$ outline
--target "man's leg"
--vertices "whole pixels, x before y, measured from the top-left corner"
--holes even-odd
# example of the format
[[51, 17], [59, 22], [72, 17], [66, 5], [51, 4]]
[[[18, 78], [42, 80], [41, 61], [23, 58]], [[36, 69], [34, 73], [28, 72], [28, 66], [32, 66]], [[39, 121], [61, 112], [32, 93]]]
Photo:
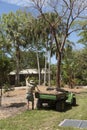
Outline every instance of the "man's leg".
[[34, 108], [34, 99], [32, 102], [32, 111]]
[[29, 111], [29, 100], [27, 100], [27, 108]]

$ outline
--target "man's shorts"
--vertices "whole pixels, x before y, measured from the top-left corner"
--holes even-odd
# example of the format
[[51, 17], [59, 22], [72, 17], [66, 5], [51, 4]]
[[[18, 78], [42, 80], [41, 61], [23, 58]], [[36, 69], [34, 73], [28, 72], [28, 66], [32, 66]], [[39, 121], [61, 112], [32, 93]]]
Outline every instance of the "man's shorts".
[[26, 99], [29, 101], [34, 101], [34, 97], [32, 93], [28, 93], [30, 94], [26, 94]]

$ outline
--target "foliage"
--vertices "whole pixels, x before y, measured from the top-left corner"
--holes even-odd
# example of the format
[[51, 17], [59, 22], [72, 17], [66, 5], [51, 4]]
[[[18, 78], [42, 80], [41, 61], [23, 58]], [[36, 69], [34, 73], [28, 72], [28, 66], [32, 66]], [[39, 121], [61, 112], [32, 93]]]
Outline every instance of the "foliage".
[[81, 20], [79, 24], [81, 24], [78, 26], [83, 26], [83, 29], [79, 32], [78, 36], [81, 38], [78, 40], [78, 43], [80, 43], [84, 45], [86, 48], [87, 46], [87, 20], [85, 20], [81, 22]]
[[4, 34], [5, 34], [8, 41], [8, 43], [10, 46], [10, 52], [11, 56], [14, 60], [15, 61], [16, 77], [16, 81], [15, 85], [18, 86], [19, 82], [19, 77], [20, 63], [21, 53], [20, 55], [21, 50], [25, 47], [28, 42], [29, 44], [28, 34], [26, 33], [28, 33], [27, 29], [30, 29], [26, 26], [27, 24], [25, 23], [29, 22], [31, 23], [33, 17], [28, 13], [24, 12], [23, 12], [19, 10], [20, 11], [18, 11], [15, 13], [10, 12], [9, 14], [4, 14], [2, 17], [2, 24], [4, 27]]
[[[66, 0], [62, 3], [61, 2], [61, 7], [65, 7], [59, 9], [64, 9], [64, 10], [60, 12], [56, 7], [58, 3], [55, 4], [55, 0], [54, 3], [52, 0], [52, 2], [54, 6], [53, 8], [52, 4], [49, 4], [51, 9], [54, 9], [50, 12], [47, 12], [43, 13], [42, 5], [40, 9], [40, 14], [37, 18], [33, 17], [30, 13], [20, 11], [20, 10], [15, 13], [10, 12], [9, 14], [3, 14], [1, 18], [0, 25], [0, 48], [3, 53], [9, 60], [8, 62], [12, 65], [11, 68], [16, 69], [16, 79], [19, 80], [19, 73], [20, 69], [33, 68], [38, 68], [38, 70], [45, 67], [44, 62], [44, 57], [45, 51], [50, 51], [51, 55], [55, 54], [58, 61], [57, 64], [57, 69], [56, 67], [52, 68], [52, 84], [59, 83], [61, 79], [63, 80], [61, 84], [65, 84], [67, 83], [72, 84], [72, 82], [76, 84], [86, 84], [86, 70], [85, 72], [86, 66], [86, 59], [84, 58], [86, 53], [80, 52], [84, 56], [80, 56], [80, 54], [73, 53], [72, 51], [71, 42], [68, 43], [69, 46], [67, 46], [67, 42], [68, 37], [70, 34], [78, 29], [76, 25], [78, 25], [78, 23], [76, 19], [79, 17], [82, 7], [84, 12], [85, 7], [81, 5], [81, 8], [79, 8], [80, 3], [76, 1], [72, 1], [69, 0], [69, 4]], [[85, 24], [85, 30], [81, 31], [80, 35], [82, 39], [79, 41], [85, 44], [86, 44], [87, 38], [86, 33], [86, 20], [83, 25], [82, 23], [80, 30]], [[78, 54], [83, 62], [84, 61], [83, 65], [79, 66], [80, 62], [78, 58]], [[37, 9], [39, 9], [40, 4], [38, 0], [37, 1], [36, 7], [38, 5]], [[6, 67], [9, 66], [8, 63], [4, 63], [7, 64], [4, 71], [8, 70], [7, 69]], [[74, 11], [76, 8], [77, 15], [75, 15]], [[78, 4], [78, 9], [75, 5], [74, 7], [75, 3]], [[1, 67], [2, 69], [3, 64], [2, 60]], [[4, 75], [5, 77], [9, 71]], [[75, 24], [75, 28], [71, 28], [74, 26]], [[37, 58], [38, 56], [38, 61], [36, 60]], [[60, 13], [64, 13], [63, 15]], [[80, 73], [79, 69], [81, 69]], [[56, 77], [57, 75], [57, 79], [56, 81]], [[3, 69], [0, 70], [1, 72]], [[35, 0], [32, 1], [35, 2]], [[41, 0], [42, 3], [43, 0]], [[60, 88], [60, 83], [59, 85]]]
[[9, 81], [8, 74], [12, 69], [12, 66], [10, 65], [12, 65], [10, 61], [10, 58], [6, 57], [8, 56], [3, 55], [2, 51], [0, 51], [0, 86], [2, 84], [3, 86], [4, 83]]
[[[21, 68], [27, 69], [25, 68], [38, 68], [37, 65], [37, 61], [36, 52], [32, 50], [28, 51], [21, 51], [21, 58], [20, 60]], [[44, 56], [42, 52], [39, 52], [40, 66], [40, 68], [44, 68]]]
[[87, 83], [87, 70], [86, 72], [87, 64], [87, 60], [86, 53], [87, 55], [87, 50], [86, 48], [81, 50], [75, 51], [71, 50], [70, 53], [68, 49], [67, 53], [66, 51], [64, 56], [63, 58], [62, 67], [62, 71], [61, 75], [62, 77], [62, 81], [64, 84], [68, 84], [69, 86], [74, 87], [76, 85], [86, 85]]
[[86, 85], [87, 83], [87, 70], [86, 72], [87, 64], [87, 48], [85, 48], [75, 53], [76, 62], [77, 66], [75, 74], [75, 76], [78, 82], [76, 83], [82, 85]]
[[51, 86], [56, 86], [56, 79], [54, 80], [51, 79]]
[[3, 85], [4, 93], [8, 92], [15, 89], [8, 83], [6, 83]]
[[[55, 41], [56, 48], [57, 52], [57, 75], [56, 73], [57, 79], [57, 86], [60, 87], [61, 70], [62, 54], [64, 50], [64, 47], [66, 43], [66, 41], [71, 33], [80, 29], [82, 28], [80, 27], [79, 29], [78, 26], [76, 26], [76, 23], [75, 26], [76, 28], [72, 28], [74, 24], [79, 18], [81, 16], [85, 17], [83, 16], [84, 12], [83, 14], [84, 11], [86, 15], [86, 13], [87, 3], [82, 0], [80, 2], [77, 0], [67, 0], [69, 1], [65, 0], [57, 1], [56, 0], [52, 1], [49, 0], [49, 2], [41, 0], [40, 1], [38, 0], [34, 0], [32, 1], [33, 7], [37, 9], [41, 15], [40, 17], [42, 17], [44, 22], [45, 22], [47, 26], [48, 23], [49, 30], [51, 35], [52, 35], [53, 39], [53, 41]], [[49, 12], [47, 16], [45, 12], [44, 14], [43, 7], [46, 8], [46, 7], [50, 7], [50, 9], [52, 13]], [[51, 15], [51, 17], [47, 17], [49, 16], [50, 13]], [[46, 30], [45, 31], [46, 33]]]
[[62, 63], [62, 69], [61, 67], [62, 72], [61, 75], [62, 79], [62, 83], [68, 84], [71, 88], [75, 85], [75, 76], [76, 66], [77, 68], [76, 64], [77, 66], [76, 61], [74, 54], [72, 43], [69, 42], [71, 41], [68, 41], [64, 49], [64, 51]]

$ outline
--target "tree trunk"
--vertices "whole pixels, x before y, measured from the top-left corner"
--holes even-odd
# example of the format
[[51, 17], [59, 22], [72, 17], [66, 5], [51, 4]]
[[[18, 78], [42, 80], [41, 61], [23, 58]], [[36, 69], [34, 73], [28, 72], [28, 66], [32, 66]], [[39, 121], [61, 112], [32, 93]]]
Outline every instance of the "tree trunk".
[[0, 88], [0, 107], [2, 104], [2, 85]]
[[56, 79], [57, 89], [61, 87], [60, 84], [61, 77], [60, 79], [61, 75], [61, 53], [58, 53], [58, 57], [57, 61], [58, 59], [57, 64], [57, 70], [56, 77], [57, 81]]
[[36, 50], [37, 60], [38, 69], [39, 77], [39, 83], [38, 83], [40, 86], [41, 79], [40, 70], [40, 66], [39, 59], [38, 50]]
[[51, 63], [51, 51], [49, 51], [49, 74], [48, 72], [49, 78], [48, 77], [49, 81], [49, 88], [51, 85], [51, 71], [50, 67]]
[[15, 82], [15, 86], [19, 86], [19, 66], [20, 54], [19, 46], [17, 46], [16, 49], [16, 69]]
[[16, 59], [16, 69], [15, 82], [15, 86], [19, 86], [19, 63]]
[[47, 68], [47, 52], [46, 50], [45, 57], [45, 66], [44, 79], [44, 86], [46, 86], [46, 81], [47, 83], [46, 77], [47, 79], [47, 72], [46, 74]]

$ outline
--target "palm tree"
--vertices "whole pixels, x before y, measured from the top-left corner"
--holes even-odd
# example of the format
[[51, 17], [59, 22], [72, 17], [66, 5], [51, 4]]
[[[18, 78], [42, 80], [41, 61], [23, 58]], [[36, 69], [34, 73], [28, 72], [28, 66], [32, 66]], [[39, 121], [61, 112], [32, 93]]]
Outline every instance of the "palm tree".
[[29, 36], [27, 36], [31, 38], [30, 39], [31, 46], [29, 46], [35, 53], [36, 51], [37, 60], [37, 64], [39, 76], [38, 79], [39, 77], [39, 82], [38, 83], [40, 86], [41, 82], [41, 73], [40, 62], [39, 58], [40, 56], [39, 55], [42, 51], [43, 47], [42, 40], [41, 32], [41, 28], [40, 24], [41, 24], [39, 20], [37, 19], [33, 19], [33, 21], [31, 25], [31, 29], [27, 31], [29, 31]]
[[31, 23], [32, 16], [31, 15], [24, 12], [18, 11], [17, 10], [16, 14], [15, 14], [11, 12], [8, 14], [4, 14], [2, 17], [2, 21], [5, 27], [5, 31], [4, 29], [7, 38], [9, 42], [7, 42], [11, 45], [11, 49], [10, 49], [12, 53], [10, 54], [12, 54], [11, 57], [13, 57], [15, 62], [16, 69], [16, 73], [15, 80], [16, 81], [15, 85], [18, 86], [19, 86], [19, 75], [20, 67], [20, 63], [21, 53], [20, 55], [21, 48], [23, 48], [27, 43], [29, 39], [26, 37], [26, 23], [29, 19]]

